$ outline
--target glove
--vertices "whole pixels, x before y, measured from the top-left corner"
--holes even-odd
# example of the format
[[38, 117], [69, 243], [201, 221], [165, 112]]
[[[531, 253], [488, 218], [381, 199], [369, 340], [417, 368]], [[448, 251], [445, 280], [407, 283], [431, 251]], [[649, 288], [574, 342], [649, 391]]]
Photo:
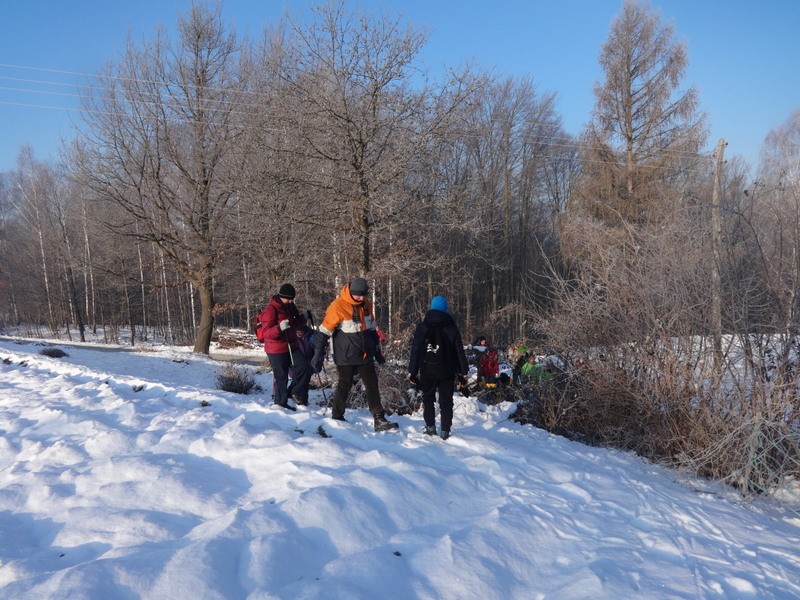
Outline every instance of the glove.
[[279, 323], [279, 327], [281, 331], [283, 331], [287, 330], [290, 326], [289, 320], [288, 319], [284, 319]]
[[386, 360], [380, 348], [377, 348], [375, 354], [375, 359], [378, 364], [381, 365], [385, 364]]
[[461, 395], [466, 398], [470, 396], [470, 391], [468, 385], [467, 377], [463, 375], [459, 375], [458, 378], [459, 385], [458, 386], [458, 390]]
[[420, 384], [419, 380], [417, 376], [412, 374], [409, 374], [409, 381], [413, 388], [418, 388]]
[[322, 369], [324, 358], [324, 351], [320, 348], [316, 348], [309, 364], [311, 370], [313, 374], [318, 374]]
[[314, 345], [315, 351], [317, 350], [323, 353], [328, 344], [330, 337], [319, 331], [315, 336], [315, 340]]

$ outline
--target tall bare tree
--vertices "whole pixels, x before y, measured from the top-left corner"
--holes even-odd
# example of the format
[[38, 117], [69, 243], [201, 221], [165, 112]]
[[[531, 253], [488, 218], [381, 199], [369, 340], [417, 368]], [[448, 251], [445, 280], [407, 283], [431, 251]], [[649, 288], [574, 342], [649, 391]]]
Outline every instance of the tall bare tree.
[[[635, 291], [650, 282], [639, 279], [649, 269], [656, 273], [661, 267], [648, 261], [662, 262], [666, 256], [659, 248], [667, 231], [701, 228], [708, 219], [708, 212], [694, 207], [701, 195], [700, 181], [710, 166], [699, 153], [705, 139], [704, 116], [697, 111], [697, 94], [693, 89], [679, 90], [687, 63], [684, 46], [675, 41], [672, 27], [661, 22], [659, 15], [638, 0], [626, 0], [600, 52], [600, 63], [605, 74], [605, 81], [594, 88], [597, 99], [593, 120], [581, 139], [582, 176], [572, 190], [565, 215], [561, 221], [562, 247], [567, 258], [580, 268], [588, 289], [598, 294], [598, 302], [613, 304], [610, 308], [633, 316], [643, 309], [653, 317], [660, 302], [654, 295], [648, 307], [643, 306]], [[648, 335], [657, 322], [647, 319], [629, 321], [630, 329], [621, 333], [630, 339]], [[678, 280], [697, 282], [698, 278], [689, 272]], [[704, 263], [688, 258], [684, 262], [688, 267]], [[701, 245], [691, 244], [699, 252], [711, 251]], [[693, 294], [705, 294], [711, 290], [694, 290]], [[708, 208], [711, 193], [702, 205]]]
[[486, 287], [491, 290], [491, 296], [481, 299], [480, 305], [488, 305], [491, 315], [502, 306], [519, 302], [523, 285], [541, 254], [538, 238], [542, 238], [552, 222], [553, 188], [548, 185], [547, 178], [564, 166], [563, 155], [557, 151], [570, 142], [555, 111], [555, 95], [551, 93], [540, 94], [530, 78], [518, 79], [508, 78], [485, 87], [480, 101], [474, 104], [471, 135], [466, 139], [474, 180], [472, 199], [472, 209], [480, 215], [481, 256], [490, 261], [487, 270], [491, 275]]
[[0, 294], [8, 311], [0, 311], [0, 321], [4, 321], [3, 317], [7, 317], [14, 325], [20, 325], [20, 315], [17, 303], [17, 296], [13, 256], [19, 248], [15, 246], [12, 233], [16, 219], [16, 213], [12, 199], [12, 185], [9, 177], [4, 173], [0, 173]]
[[314, 213], [327, 234], [326, 244], [354, 262], [350, 271], [368, 275], [374, 268], [375, 232], [389, 229], [395, 218], [408, 208], [409, 193], [407, 186], [427, 150], [429, 138], [444, 128], [453, 112], [471, 94], [473, 80], [466, 76], [452, 76], [437, 86], [429, 84], [416, 62], [426, 35], [394, 18], [347, 13], [344, 2], [336, 1], [316, 7], [316, 18], [308, 25], [291, 24], [282, 42], [279, 71], [283, 109], [282, 115], [283, 149], [293, 155], [297, 182], [313, 192]]
[[39, 275], [47, 310], [44, 316], [52, 333], [57, 333], [59, 324], [63, 322], [57, 307], [57, 297], [53, 266], [57, 263], [53, 244], [49, 241], [54, 238], [53, 210], [56, 184], [52, 171], [46, 164], [36, 160], [30, 147], [26, 146], [20, 150], [17, 161], [18, 168], [15, 172], [15, 184], [17, 210], [30, 231], [30, 242], [29, 251], [37, 267], [32, 271]]
[[800, 108], [797, 108], [782, 125], [769, 132], [766, 138], [762, 151], [759, 173], [759, 179], [771, 182], [787, 190], [791, 195], [800, 196]]
[[112, 224], [119, 233], [157, 244], [199, 296], [200, 311], [193, 351], [207, 354], [213, 329], [215, 269], [233, 237], [225, 234], [238, 198], [237, 189], [242, 183], [238, 169], [241, 163], [240, 145], [245, 134], [244, 114], [258, 104], [258, 99], [248, 95], [238, 67], [239, 48], [235, 33], [223, 24], [219, 6], [213, 10], [197, 4], [179, 22], [177, 42], [171, 42], [163, 31], [158, 31], [155, 40], [139, 48], [130, 41], [120, 62], [98, 77], [83, 99], [86, 127], [80, 135], [74, 163], [83, 183], [93, 191], [97, 200], [116, 204], [125, 216]]
[[764, 287], [772, 292], [774, 300], [772, 307], [773, 322], [784, 334], [793, 335], [800, 333], [800, 109], [796, 109], [786, 122], [769, 133], [763, 146], [756, 192], [749, 198], [752, 205], [752, 224], [758, 237], [759, 256], [763, 259]]

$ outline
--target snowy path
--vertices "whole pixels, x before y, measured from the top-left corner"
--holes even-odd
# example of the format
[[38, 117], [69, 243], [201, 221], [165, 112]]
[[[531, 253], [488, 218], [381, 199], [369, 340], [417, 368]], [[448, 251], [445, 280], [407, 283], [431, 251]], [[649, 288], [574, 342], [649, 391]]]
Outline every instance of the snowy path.
[[[179, 352], [112, 354], [70, 347], [64, 359], [40, 357], [36, 347], [0, 341], [0, 448], [0, 597], [17, 598], [473, 598], [477, 599], [594, 598], [800, 598], [800, 519], [785, 508], [763, 500], [745, 507], [729, 492], [714, 494], [679, 480], [676, 474], [619, 452], [589, 448], [510, 421], [511, 404], [485, 408], [473, 399], [457, 398], [453, 438], [447, 441], [422, 435], [422, 414], [398, 418], [401, 432], [374, 434], [366, 411], [348, 411], [349, 423], [332, 422], [319, 407], [290, 413], [263, 406], [270, 386], [269, 374], [257, 376], [267, 394], [241, 397], [214, 389], [216, 362]], [[331, 438], [316, 435], [320, 425]]]

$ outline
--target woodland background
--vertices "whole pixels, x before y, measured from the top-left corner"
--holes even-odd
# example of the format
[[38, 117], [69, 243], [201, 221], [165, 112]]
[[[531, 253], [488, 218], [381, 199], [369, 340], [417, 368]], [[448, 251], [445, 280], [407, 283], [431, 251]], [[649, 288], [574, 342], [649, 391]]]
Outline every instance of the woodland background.
[[564, 132], [553, 94], [539, 91], [534, 78], [493, 77], [474, 64], [432, 74], [418, 62], [425, 35], [399, 19], [349, 11], [338, 1], [317, 6], [313, 22], [276, 22], [256, 41], [245, 40], [220, 18], [220, 8], [198, 4], [182, 17], [174, 40], [159, 29], [146, 44], [129, 43], [123, 57], [86, 82], [82, 103], [83, 123], [56, 163], [42, 162], [22, 147], [16, 169], [0, 176], [0, 327], [83, 340], [85, 330], [101, 331], [113, 343], [122, 327], [134, 329], [134, 340], [161, 338], [207, 354], [216, 327], [246, 327], [283, 281], [296, 285], [299, 305], [320, 315], [341, 286], [356, 274], [368, 278], [380, 325], [390, 337], [389, 353], [402, 360], [410, 331], [436, 293], [445, 295], [466, 339], [484, 333], [499, 348], [524, 342], [573, 366], [536, 395], [544, 401], [529, 410], [530, 419], [549, 429], [627, 448], [732, 481], [747, 490], [763, 490], [797, 471], [797, 335], [800, 282], [800, 108], [766, 138], [759, 166], [724, 158], [724, 139], [711, 155], [697, 91], [682, 80], [689, 57], [672, 30], [646, 3], [626, 0], [598, 54], [605, 78], [596, 84], [593, 118], [578, 138]]

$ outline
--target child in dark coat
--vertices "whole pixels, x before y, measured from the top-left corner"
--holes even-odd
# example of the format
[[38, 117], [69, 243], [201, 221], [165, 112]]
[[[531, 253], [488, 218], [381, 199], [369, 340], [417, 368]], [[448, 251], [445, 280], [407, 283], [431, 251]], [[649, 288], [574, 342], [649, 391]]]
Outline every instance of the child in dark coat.
[[437, 296], [432, 299], [430, 308], [422, 321], [417, 325], [411, 344], [409, 366], [409, 377], [411, 382], [421, 389], [424, 409], [425, 433], [429, 435], [436, 435], [434, 402], [437, 394], [441, 413], [441, 438], [446, 439], [450, 436], [453, 414], [453, 397], [456, 375], [462, 385], [466, 384], [468, 365], [460, 332], [448, 310], [447, 299], [442, 296]]

